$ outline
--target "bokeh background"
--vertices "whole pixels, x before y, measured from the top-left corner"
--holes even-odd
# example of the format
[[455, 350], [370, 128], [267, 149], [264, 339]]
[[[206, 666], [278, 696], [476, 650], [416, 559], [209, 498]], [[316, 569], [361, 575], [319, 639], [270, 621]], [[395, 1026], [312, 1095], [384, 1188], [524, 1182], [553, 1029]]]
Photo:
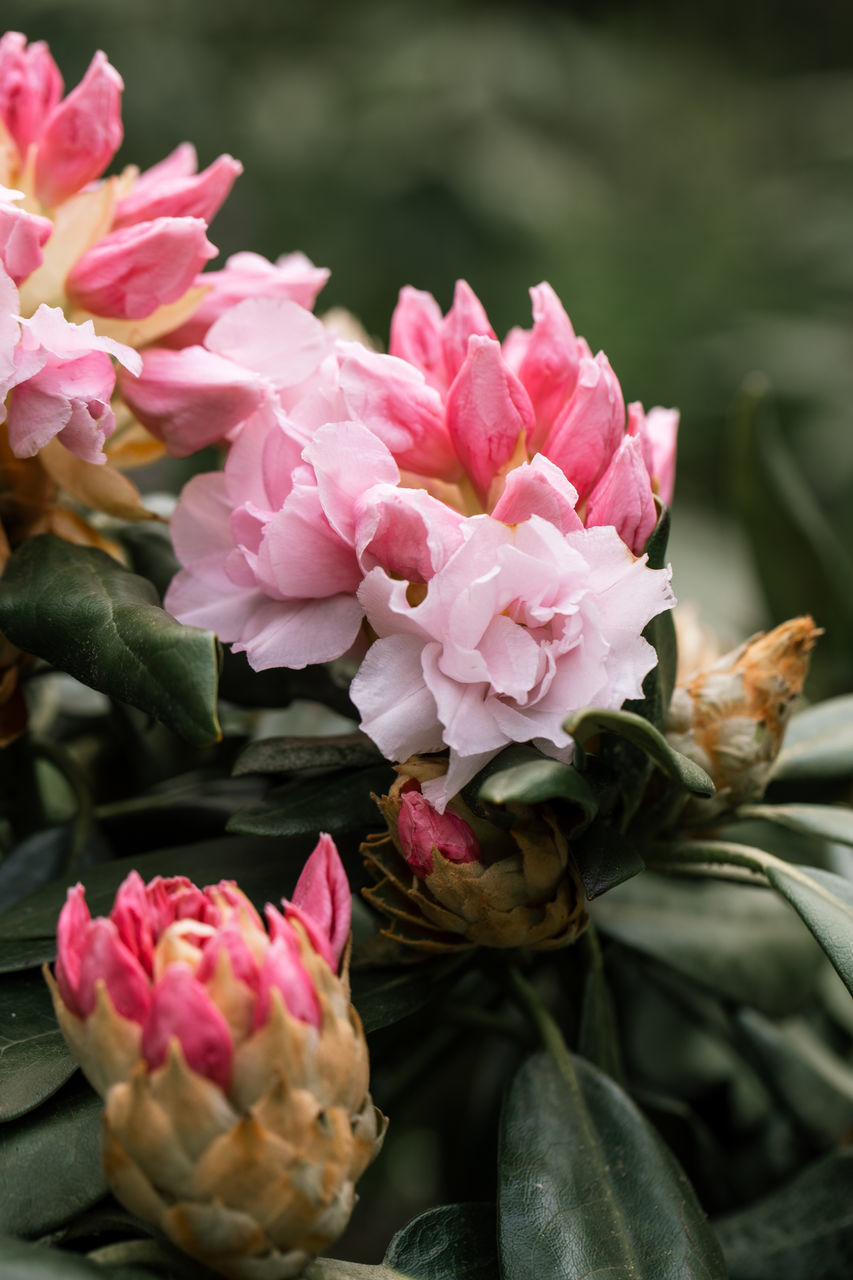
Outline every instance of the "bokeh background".
[[[116, 163], [153, 164], [184, 138], [195, 142], [203, 165], [225, 150], [243, 160], [245, 172], [210, 233], [222, 256], [247, 247], [271, 257], [299, 248], [333, 272], [319, 307], [347, 306], [382, 343], [399, 288], [406, 282], [432, 291], [446, 308], [457, 276], [465, 276], [483, 299], [497, 332], [529, 321], [528, 286], [547, 278], [563, 299], [578, 332], [608, 353], [628, 399], [681, 407], [682, 428], [672, 547], [676, 589], [732, 640], [796, 612], [811, 610], [828, 631], [816, 661], [817, 688], [838, 693], [853, 686], [853, 8], [836, 0], [717, 1], [704, 7], [658, 1], [577, 5], [395, 0], [3, 0], [3, 25], [49, 41], [70, 88], [81, 77], [95, 48], [102, 47], [125, 78], [125, 141]], [[468, 1199], [490, 1195], [491, 1172], [482, 1187], [456, 1186], [452, 1167], [439, 1170], [435, 1136], [415, 1118], [433, 1105], [454, 1107], [453, 1085], [436, 1062], [432, 1099], [416, 1098], [407, 1122], [404, 1084], [395, 1076], [395, 1138], [382, 1165], [385, 1221], [374, 1223], [375, 1238], [337, 1251], [375, 1258], [392, 1230], [435, 1198]], [[458, 1116], [459, 1143], [477, 1146], [502, 1073], [496, 1062], [494, 1081], [482, 1081], [482, 1115]], [[470, 1174], [473, 1152], [459, 1149], [457, 1168]]]

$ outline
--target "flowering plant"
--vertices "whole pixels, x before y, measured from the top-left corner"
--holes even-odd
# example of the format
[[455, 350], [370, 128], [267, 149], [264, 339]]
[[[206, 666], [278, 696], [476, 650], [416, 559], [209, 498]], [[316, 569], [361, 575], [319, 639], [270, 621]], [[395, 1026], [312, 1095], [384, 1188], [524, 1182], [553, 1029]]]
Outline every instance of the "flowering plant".
[[[472, 287], [460, 281], [446, 315], [430, 293], [403, 287], [384, 351], [347, 314], [312, 312], [328, 273], [297, 253], [272, 261], [241, 251], [211, 271], [208, 226], [241, 168], [227, 155], [201, 170], [188, 143], [149, 170], [107, 173], [121, 140], [120, 76], [100, 52], [68, 95], [48, 47], [11, 32], [0, 40], [0, 521], [0, 772], [4, 785], [0, 903], [0, 1150], [5, 1176], [0, 1265], [16, 1275], [263, 1278], [541, 1280], [600, 1272], [642, 1280], [813, 1275], [846, 1280], [850, 1255], [846, 1136], [853, 1121], [853, 931], [850, 694], [799, 706], [820, 628], [806, 610], [722, 653], [677, 622], [668, 547], [678, 413], [628, 403], [610, 362], [578, 336], [551, 286], [532, 288], [532, 324], [498, 339]], [[131, 484], [123, 470], [165, 456], [193, 474], [171, 503]], [[752, 446], [761, 436], [754, 413], [741, 427]]]

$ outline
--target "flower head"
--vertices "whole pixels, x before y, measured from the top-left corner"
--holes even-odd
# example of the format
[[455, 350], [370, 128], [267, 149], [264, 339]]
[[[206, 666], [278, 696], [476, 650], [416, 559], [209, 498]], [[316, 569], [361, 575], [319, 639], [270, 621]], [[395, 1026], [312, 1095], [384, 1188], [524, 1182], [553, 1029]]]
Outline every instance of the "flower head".
[[291, 1276], [344, 1229], [354, 1202], [354, 1183], [381, 1142], [381, 1119], [369, 1100], [367, 1051], [357, 1014], [350, 1006], [345, 946], [349, 931], [349, 887], [332, 840], [323, 835], [299, 879], [292, 902], [265, 908], [265, 921], [231, 881], [200, 890], [183, 876], [146, 883], [134, 872], [123, 882], [109, 917], [90, 918], [82, 885], [72, 888], [59, 919], [56, 979], [47, 974], [61, 1028], [88, 1078], [105, 1099], [103, 1158], [110, 1185], [125, 1205], [160, 1227], [177, 1245], [230, 1277], [252, 1276], [261, 1257], [269, 1275]]

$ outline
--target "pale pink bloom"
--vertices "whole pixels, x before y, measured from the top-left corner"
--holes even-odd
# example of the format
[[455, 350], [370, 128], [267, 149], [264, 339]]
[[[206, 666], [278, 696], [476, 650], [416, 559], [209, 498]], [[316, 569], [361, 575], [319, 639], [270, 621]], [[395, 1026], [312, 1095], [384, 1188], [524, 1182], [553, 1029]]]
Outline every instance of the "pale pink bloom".
[[28, 44], [25, 36], [17, 32], [7, 32], [0, 40], [0, 118], [23, 159], [28, 148], [40, 135], [46, 121], [62, 97], [63, 80], [46, 44], [41, 41]]
[[196, 150], [188, 143], [183, 143], [169, 156], [138, 176], [129, 194], [118, 201], [113, 218], [113, 230], [162, 217], [195, 217], [209, 223], [226, 199], [236, 178], [242, 171], [242, 165], [228, 154], [219, 155], [203, 172], [197, 172]]
[[640, 634], [650, 619], [674, 603], [667, 571], [653, 571], [633, 556], [611, 526], [563, 532], [536, 514], [513, 527], [487, 516], [474, 516], [465, 522], [465, 541], [431, 578], [419, 603], [410, 603], [406, 584], [377, 567], [366, 575], [358, 596], [377, 636], [352, 683], [351, 696], [362, 715], [362, 727], [390, 760], [450, 748], [448, 775], [423, 785], [424, 794], [440, 810], [498, 751], [511, 742], [531, 740], [547, 754], [570, 759], [572, 742], [561, 726], [570, 713], [585, 706], [619, 707], [627, 699], [641, 696], [643, 678], [656, 662], [655, 652]]
[[101, 316], [136, 319], [148, 316], [159, 307], [176, 301], [187, 292], [201, 266], [218, 252], [206, 237], [206, 224], [202, 219], [189, 217], [163, 217], [110, 232], [79, 258], [66, 278], [66, 292], [73, 305]]
[[36, 145], [35, 168], [35, 193], [46, 207], [55, 207], [100, 176], [118, 149], [123, 137], [120, 109], [123, 82], [120, 75], [109, 63], [104, 53], [99, 51], [95, 55], [82, 81], [47, 115], [37, 136], [33, 140]]
[[676, 455], [676, 440], [679, 422], [678, 410], [655, 407], [644, 413], [640, 404], [635, 402], [628, 406], [629, 434], [637, 435], [641, 442], [648, 472], [652, 476], [656, 491], [662, 502], [668, 505], [672, 502], [674, 488]]
[[[55, 976], [62, 1003], [75, 1018], [88, 1021], [96, 1012], [98, 986], [102, 983], [113, 1010], [140, 1028], [139, 1053], [150, 1071], [163, 1065], [172, 1039], [179, 1041], [187, 1066], [226, 1090], [229, 1085], [235, 1049], [246, 1036], [260, 1029], [270, 1017], [270, 993], [277, 989], [293, 1017], [319, 1029], [322, 1017], [314, 984], [303, 959], [306, 947], [337, 972], [350, 926], [350, 895], [345, 873], [331, 838], [323, 835], [299, 878], [292, 903], [282, 900], [283, 912], [267, 905], [267, 926], [251, 903], [231, 881], [200, 889], [184, 877], [156, 878], [147, 885], [132, 871], [120, 887], [110, 916], [91, 919], [81, 883], [70, 889], [59, 919]], [[93, 1075], [111, 1075], [115, 1063], [95, 1063]], [[109, 1060], [110, 1044], [100, 1044], [100, 1052]], [[229, 974], [223, 986], [222, 956]], [[224, 990], [228, 998], [220, 1008], [219, 999]]]
[[23, 197], [23, 193], [0, 186], [0, 262], [14, 282], [18, 284], [39, 267], [43, 259], [42, 248], [51, 235], [53, 227], [49, 219], [28, 212], [15, 203]]
[[398, 835], [403, 854], [410, 868], [418, 878], [424, 879], [432, 874], [434, 867], [434, 854], [436, 850], [447, 860], [456, 864], [483, 861], [479, 844], [470, 825], [450, 810], [440, 814], [417, 789], [402, 792], [398, 824]]
[[67, 321], [60, 310], [42, 305], [32, 318], [20, 320], [21, 337], [13, 351], [14, 370], [7, 380], [6, 417], [11, 448], [18, 457], [31, 457], [54, 437], [85, 461], [104, 463], [103, 444], [114, 428], [114, 417], [110, 402], [116, 377], [111, 355], [130, 368], [140, 368], [139, 354], [112, 339], [96, 336], [91, 321], [76, 325]]

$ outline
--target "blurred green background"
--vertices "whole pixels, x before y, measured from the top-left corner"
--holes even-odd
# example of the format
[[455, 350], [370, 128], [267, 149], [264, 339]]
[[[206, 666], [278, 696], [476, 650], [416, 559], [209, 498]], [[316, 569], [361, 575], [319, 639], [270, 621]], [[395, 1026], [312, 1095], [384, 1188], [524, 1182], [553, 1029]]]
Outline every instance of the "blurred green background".
[[[827, 688], [850, 684], [853, 604], [824, 602], [827, 589], [842, 598], [853, 584], [844, 549], [853, 540], [853, 434], [850, 411], [853, 290], [853, 8], [828, 0], [811, 5], [723, 2], [701, 8], [670, 3], [574, 5], [363, 0], [349, 4], [281, 0], [4, 0], [4, 24], [49, 41], [70, 86], [81, 76], [95, 47], [103, 47], [126, 80], [124, 161], [150, 165], [184, 138], [196, 143], [203, 164], [225, 149], [243, 160], [245, 172], [212, 231], [223, 255], [247, 247], [271, 256], [298, 248], [333, 271], [320, 306], [348, 306], [383, 341], [398, 289], [406, 281], [431, 290], [446, 307], [457, 275], [469, 278], [499, 331], [529, 321], [528, 286], [547, 277], [561, 295], [578, 331], [607, 352], [629, 398], [682, 408], [682, 431], [673, 552], [678, 595], [698, 598], [734, 640], [762, 623], [809, 607], [836, 631]], [[815, 494], [811, 515], [835, 531], [819, 553], [830, 565], [790, 564], [785, 536], [773, 532], [762, 554], [767, 603], [757, 588], [744, 537], [729, 518], [735, 504], [777, 510], [781, 499], [750, 460], [732, 454], [731, 411], [746, 376], [763, 373], [773, 392], [761, 415], [777, 417], [797, 482]], [[825, 587], [836, 563], [842, 580]]]

